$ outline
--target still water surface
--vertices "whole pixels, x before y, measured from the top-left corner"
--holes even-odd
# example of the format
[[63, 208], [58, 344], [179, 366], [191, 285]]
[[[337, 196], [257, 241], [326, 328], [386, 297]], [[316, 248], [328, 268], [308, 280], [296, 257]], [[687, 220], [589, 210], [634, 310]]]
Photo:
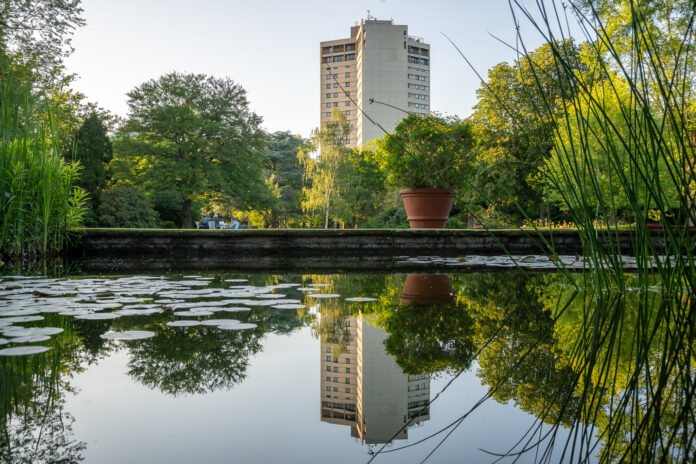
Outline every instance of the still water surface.
[[[173, 463], [212, 462], [366, 462], [382, 450], [373, 462], [420, 462], [442, 442], [428, 462], [492, 462], [497, 458], [486, 452], [505, 453], [520, 440], [543, 436], [551, 427], [535, 419], [553, 408], [554, 393], [566, 388], [569, 376], [558, 355], [560, 340], [543, 293], [558, 282], [552, 275], [523, 279], [511, 273], [456, 275], [218, 275], [95, 277], [60, 279], [3, 277], [0, 283], [0, 371], [2, 415], [0, 450], [1, 462]], [[538, 461], [545, 445], [522, 455], [520, 462]], [[44, 353], [17, 355], [19, 347], [46, 347]], [[568, 432], [562, 427], [555, 436], [563, 448]], [[533, 426], [534, 436], [525, 435]]]

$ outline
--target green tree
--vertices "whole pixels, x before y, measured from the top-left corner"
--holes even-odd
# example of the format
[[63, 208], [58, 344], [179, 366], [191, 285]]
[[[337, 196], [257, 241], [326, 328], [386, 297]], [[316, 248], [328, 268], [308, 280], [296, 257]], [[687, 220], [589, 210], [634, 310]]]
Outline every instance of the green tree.
[[[298, 157], [303, 168], [305, 181], [310, 185], [303, 188], [302, 210], [309, 212], [324, 211], [324, 228], [328, 228], [330, 213], [337, 202], [339, 191], [339, 183], [338, 170], [342, 159], [349, 155], [350, 149], [345, 146], [350, 130], [350, 126], [342, 112], [336, 110], [332, 113], [332, 118], [325, 122], [321, 129], [315, 129], [308, 144], [299, 152]], [[318, 151], [318, 156], [314, 159], [310, 154]]]
[[108, 136], [106, 127], [100, 118], [96, 113], [92, 113], [85, 120], [75, 136], [73, 159], [79, 161], [82, 168], [78, 184], [84, 188], [89, 194], [95, 207], [99, 205], [99, 193], [106, 187], [107, 175], [106, 165], [111, 161], [113, 154], [112, 145]]
[[278, 195], [275, 203], [270, 212], [270, 223], [280, 227], [286, 227], [288, 219], [297, 219], [301, 215], [300, 198], [302, 187], [302, 168], [299, 163], [298, 156], [299, 149], [306, 143], [301, 137], [286, 132], [276, 132], [269, 135], [267, 149], [263, 163], [268, 178], [275, 187]]
[[375, 152], [368, 149], [355, 149], [347, 152], [341, 159], [337, 171], [337, 176], [340, 185], [336, 210], [336, 215], [340, 218], [342, 223], [357, 227], [376, 215], [384, 208], [388, 191], [386, 184], [386, 176], [380, 167], [379, 159]]
[[[540, 215], [543, 219], [546, 213], [543, 184], [538, 181], [539, 169], [550, 155], [554, 140], [554, 119], [564, 99], [573, 98], [574, 92], [567, 76], [559, 68], [551, 46], [547, 44], [523, 56], [512, 64], [500, 63], [488, 71], [488, 79], [477, 91], [478, 101], [471, 119], [475, 140], [475, 155], [481, 169], [476, 177], [472, 177], [468, 203], [479, 208], [489, 208], [521, 219], [523, 215], [518, 206], [531, 216]], [[581, 62], [579, 46], [569, 40], [556, 45], [573, 71], [580, 72], [585, 69]]]
[[144, 228], [155, 227], [158, 222], [157, 214], [143, 192], [134, 187], [123, 184], [119, 184], [114, 187], [103, 192], [101, 196], [101, 202], [96, 212], [98, 217], [99, 226], [110, 227]]
[[193, 201], [202, 197], [233, 202], [239, 208], [260, 206], [268, 203], [270, 198], [262, 173], [262, 153], [264, 145], [264, 135], [260, 128], [261, 118], [249, 109], [245, 90], [228, 78], [217, 78], [200, 74], [185, 74], [173, 72], [156, 79], [145, 82], [128, 93], [129, 115], [115, 143], [116, 156], [122, 159], [132, 172], [134, 178], [149, 190], [173, 190], [181, 196], [180, 227], [188, 228], [192, 226], [191, 207]]

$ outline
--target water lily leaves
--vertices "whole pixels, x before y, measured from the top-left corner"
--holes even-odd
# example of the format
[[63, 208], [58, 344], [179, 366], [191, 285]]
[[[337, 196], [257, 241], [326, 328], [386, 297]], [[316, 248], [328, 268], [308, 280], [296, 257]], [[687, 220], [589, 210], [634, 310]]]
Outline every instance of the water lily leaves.
[[370, 302], [377, 301], [377, 299], [376, 298], [366, 297], [353, 297], [351, 298], [345, 298], [345, 301], [352, 302]]
[[47, 351], [51, 349], [50, 347], [42, 346], [24, 346], [22, 347], [16, 347], [10, 348], [0, 349], [0, 356], [22, 356], [42, 353]]
[[9, 343], [9, 340], [2, 338], [0, 338], [0, 345], [4, 345]]
[[73, 316], [77, 319], [86, 320], [104, 320], [115, 319], [121, 316], [112, 312], [113, 313], [94, 313], [80, 314]]
[[225, 312], [246, 312], [251, 311], [251, 308], [245, 307], [224, 307], [220, 308], [220, 311]]
[[338, 298], [342, 295], [336, 294], [308, 294], [307, 297], [314, 298], [318, 298], [320, 299], [325, 298], [323, 299], [330, 298]]
[[216, 326], [230, 324], [238, 324], [241, 322], [240, 321], [233, 319], [210, 319], [201, 322], [201, 325], [212, 326]]
[[226, 279], [225, 282], [234, 282], [232, 283], [241, 282], [248, 282], [248, 279]]
[[126, 331], [117, 332], [113, 331], [109, 331], [105, 333], [100, 335], [101, 338], [111, 340], [119, 340], [123, 341], [140, 340], [154, 337], [155, 333], [151, 331], [131, 330]]
[[190, 327], [202, 325], [200, 321], [192, 320], [180, 320], [178, 321], [171, 321], [166, 323], [167, 326], [174, 327]]
[[219, 328], [217, 329], [226, 330], [245, 330], [252, 329], [257, 327], [257, 325], [252, 323], [238, 323], [236, 324], [227, 324], [216, 326]]
[[291, 304], [286, 304], [274, 305], [273, 308], [276, 309], [301, 309], [306, 308], [306, 306], [301, 304], [295, 304], [289, 303]]
[[50, 336], [26, 336], [22, 337], [15, 337], [10, 339], [11, 343], [15, 343], [19, 344], [26, 343], [38, 343], [50, 340]]

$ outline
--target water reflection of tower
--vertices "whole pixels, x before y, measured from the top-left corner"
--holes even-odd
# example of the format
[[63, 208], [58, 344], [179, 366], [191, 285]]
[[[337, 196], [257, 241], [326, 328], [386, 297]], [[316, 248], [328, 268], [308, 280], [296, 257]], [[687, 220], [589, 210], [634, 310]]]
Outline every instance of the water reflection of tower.
[[[385, 443], [412, 418], [409, 427], [417, 426], [429, 419], [429, 408], [420, 411], [430, 400], [430, 380], [428, 375], [411, 376], [404, 374], [391, 355], [385, 352], [384, 341], [388, 335], [384, 330], [369, 324], [365, 318], [359, 316], [346, 318], [346, 328], [350, 335], [345, 345], [321, 342], [321, 421], [350, 426], [352, 436], [360, 439], [367, 444]], [[407, 427], [396, 438], [405, 440], [408, 436]]]

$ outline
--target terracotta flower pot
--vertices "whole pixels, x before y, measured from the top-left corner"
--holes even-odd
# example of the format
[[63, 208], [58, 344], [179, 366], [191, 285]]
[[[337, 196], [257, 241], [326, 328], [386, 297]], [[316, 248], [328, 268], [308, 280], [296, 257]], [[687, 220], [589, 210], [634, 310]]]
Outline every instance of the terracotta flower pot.
[[454, 299], [453, 288], [448, 274], [409, 274], [406, 278], [402, 292], [400, 296], [400, 301], [406, 304], [450, 304]]
[[411, 228], [444, 228], [455, 197], [447, 190], [443, 188], [417, 188], [413, 189], [407, 188], [399, 191], [405, 207], [409, 222]]

